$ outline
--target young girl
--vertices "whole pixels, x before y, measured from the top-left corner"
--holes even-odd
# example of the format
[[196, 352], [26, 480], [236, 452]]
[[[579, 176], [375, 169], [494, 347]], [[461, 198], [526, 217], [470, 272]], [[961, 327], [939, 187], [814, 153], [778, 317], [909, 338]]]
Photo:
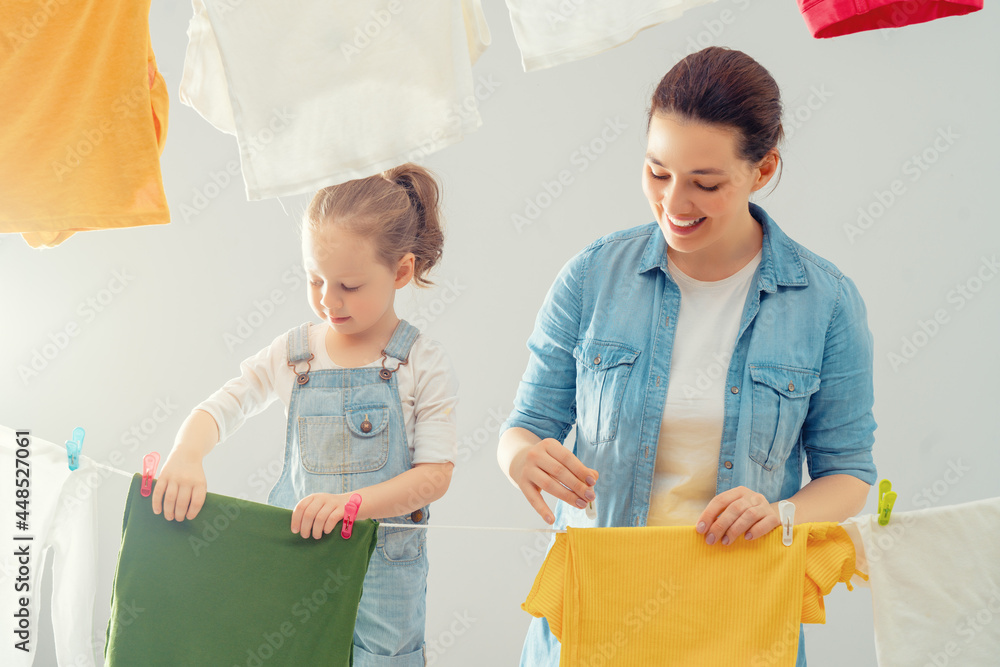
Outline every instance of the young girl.
[[[597, 526], [688, 525], [716, 550], [739, 540], [757, 540], [780, 525], [776, 503], [785, 498], [796, 504], [795, 522], [841, 521], [861, 510], [876, 473], [873, 458], [873, 343], [862, 298], [853, 282], [832, 264], [789, 238], [763, 208], [748, 199], [775, 176], [782, 133], [780, 90], [768, 71], [744, 52], [711, 46], [680, 61], [662, 78], [651, 100], [641, 185], [656, 222], [607, 235], [586, 247], [567, 263], [548, 292], [528, 344], [531, 356], [499, 442], [498, 459], [503, 470], [547, 523], [586, 525], [585, 507], [596, 498]], [[560, 664], [560, 648], [545, 619], [535, 619], [529, 629], [520, 664], [538, 667]], [[562, 444], [575, 421], [577, 437], [570, 447]], [[560, 499], [553, 513], [540, 493]], [[807, 463], [811, 481], [802, 486], [802, 462]], [[800, 642], [797, 666], [805, 666], [804, 645]]]
[[[378, 175], [323, 189], [315, 195], [307, 211], [302, 236], [309, 302], [322, 324], [304, 324], [278, 337], [272, 344], [241, 364], [242, 373], [194, 409], [182, 426], [153, 491], [152, 506], [169, 520], [195, 519], [203, 503], [207, 487], [201, 460], [214, 446], [279, 397], [285, 404], [288, 422], [283, 469], [268, 498], [269, 504], [293, 509], [291, 531], [317, 539], [331, 532], [344, 515], [345, 505], [353, 492], [363, 496], [358, 518], [384, 519], [386, 523], [427, 524], [429, 504], [448, 490], [457, 446], [455, 411], [458, 381], [443, 349], [396, 315], [393, 304], [396, 291], [412, 281], [419, 286], [429, 284], [425, 276], [440, 258], [443, 244], [437, 183], [426, 169], [407, 163]], [[354, 665], [424, 666], [425, 591], [428, 565], [424, 529], [380, 526], [377, 547], [369, 565], [355, 629]]]

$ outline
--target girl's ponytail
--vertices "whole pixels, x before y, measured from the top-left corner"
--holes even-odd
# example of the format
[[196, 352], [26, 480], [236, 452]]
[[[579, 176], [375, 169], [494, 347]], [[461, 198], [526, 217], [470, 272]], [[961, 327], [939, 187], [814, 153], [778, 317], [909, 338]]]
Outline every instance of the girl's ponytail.
[[408, 251], [415, 255], [413, 282], [420, 287], [434, 284], [425, 276], [441, 259], [444, 239], [440, 201], [441, 197], [440, 186], [431, 171], [412, 163], [405, 163], [374, 176], [324, 188], [315, 195], [306, 212], [305, 227], [311, 232], [320, 232], [328, 225], [337, 225], [372, 241], [382, 262], [392, 268]]

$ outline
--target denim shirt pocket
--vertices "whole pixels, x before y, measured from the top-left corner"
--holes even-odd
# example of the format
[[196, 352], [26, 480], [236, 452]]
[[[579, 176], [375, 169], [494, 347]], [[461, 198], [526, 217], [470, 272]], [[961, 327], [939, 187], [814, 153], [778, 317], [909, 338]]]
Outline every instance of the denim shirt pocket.
[[752, 401], [752, 422], [749, 452], [750, 459], [769, 472], [785, 463], [799, 439], [800, 430], [809, 408], [809, 397], [820, 388], [820, 375], [813, 370], [774, 364], [749, 364], [749, 370], [753, 382]]
[[577, 427], [585, 440], [597, 445], [615, 440], [620, 409], [628, 380], [634, 363], [641, 351], [623, 343], [593, 339], [587, 339], [577, 345], [573, 352], [577, 365]]
[[298, 416], [298, 425], [301, 463], [308, 472], [320, 474], [340, 474], [370, 472], [382, 468], [388, 460], [389, 442], [389, 408], [385, 405], [359, 405], [347, 410], [345, 416]]

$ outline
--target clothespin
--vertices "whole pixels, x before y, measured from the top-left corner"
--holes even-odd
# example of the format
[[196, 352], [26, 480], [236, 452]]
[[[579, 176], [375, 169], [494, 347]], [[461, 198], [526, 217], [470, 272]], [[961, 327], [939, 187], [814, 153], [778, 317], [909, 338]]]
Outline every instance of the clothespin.
[[894, 504], [897, 497], [897, 493], [891, 490], [891, 482], [887, 479], [883, 479], [879, 484], [878, 507], [878, 523], [883, 526], [888, 525]]
[[350, 497], [348, 502], [345, 507], [341, 535], [343, 539], [350, 539], [352, 532], [354, 523], [361, 505], [362, 499], [361, 494], [353, 493]]
[[71, 440], [66, 440], [66, 445], [68, 460], [68, 466], [71, 471], [77, 470], [79, 465], [79, 458], [85, 435], [85, 430], [81, 427], [76, 427], [73, 431]]
[[152, 452], [143, 457], [143, 467], [141, 489], [141, 496], [146, 497], [151, 495], [154, 475], [155, 476], [160, 458], [159, 452]]
[[782, 527], [782, 541], [785, 546], [791, 546], [793, 542], [793, 532], [795, 505], [789, 501], [781, 500], [778, 505], [779, 515]]
[[586, 508], [586, 515], [588, 519], [595, 520], [597, 517], [596, 500], [588, 501]]

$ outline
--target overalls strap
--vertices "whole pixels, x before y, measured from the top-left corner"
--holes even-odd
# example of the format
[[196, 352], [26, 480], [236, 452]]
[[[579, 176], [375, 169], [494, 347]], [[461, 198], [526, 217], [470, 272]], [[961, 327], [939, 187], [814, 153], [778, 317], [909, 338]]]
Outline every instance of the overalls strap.
[[406, 362], [411, 348], [416, 338], [420, 333], [418, 329], [401, 318], [396, 328], [391, 339], [384, 349], [385, 354], [402, 362]]
[[304, 361], [310, 358], [311, 354], [309, 348], [309, 338], [310, 322], [305, 322], [299, 327], [290, 331], [288, 338], [288, 361], [293, 364], [299, 361]]

